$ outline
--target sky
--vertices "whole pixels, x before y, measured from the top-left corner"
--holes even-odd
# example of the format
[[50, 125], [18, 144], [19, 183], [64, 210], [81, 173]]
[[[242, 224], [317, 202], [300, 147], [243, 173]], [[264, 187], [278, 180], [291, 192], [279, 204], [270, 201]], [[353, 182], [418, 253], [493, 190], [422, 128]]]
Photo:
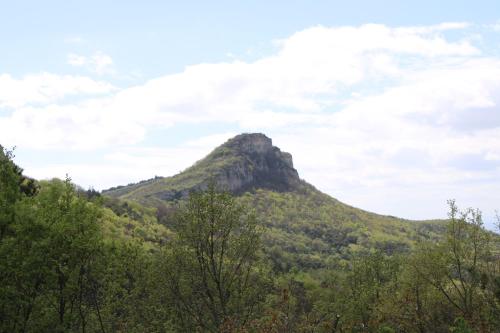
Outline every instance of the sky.
[[345, 203], [379, 213], [413, 219], [446, 218], [448, 199], [456, 199], [459, 206], [481, 208], [489, 228], [500, 205], [500, 3], [496, 1], [200, 1], [0, 1], [0, 17], [0, 144], [7, 148], [15, 147], [16, 162], [31, 176], [41, 179], [69, 176], [79, 185], [99, 189], [178, 173], [236, 134], [247, 132], [261, 132], [272, 138], [274, 144], [293, 155], [294, 165], [303, 179]]

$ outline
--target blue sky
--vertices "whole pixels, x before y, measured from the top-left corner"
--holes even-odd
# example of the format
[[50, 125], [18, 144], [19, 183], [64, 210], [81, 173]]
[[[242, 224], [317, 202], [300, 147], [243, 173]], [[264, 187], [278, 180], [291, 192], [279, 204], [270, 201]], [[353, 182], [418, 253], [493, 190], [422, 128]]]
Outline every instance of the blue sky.
[[285, 151], [291, 152], [300, 175], [320, 189], [345, 202], [371, 211], [417, 219], [446, 216], [446, 199], [456, 198], [461, 206], [480, 207], [491, 224], [495, 209], [500, 209], [500, 34], [500, 4], [492, 1], [218, 1], [4, 1], [0, 17], [0, 144], [16, 148], [17, 162], [35, 177], [48, 178], [69, 173], [77, 183], [99, 189], [161, 175], [172, 175], [195, 162], [231, 136], [241, 132], [264, 132]]
[[[443, 22], [469, 22], [491, 24], [498, 20], [498, 1], [415, 1], [390, 0], [386, 1], [238, 1], [108, 1], [24, 1], [4, 1], [0, 13], [1, 69], [16, 75], [40, 71], [72, 71], [66, 65], [66, 52], [91, 52], [97, 49], [111, 55], [119, 68], [128, 72], [138, 71], [147, 79], [163, 74], [182, 71], [186, 65], [227, 60], [228, 52], [248, 60], [269, 52], [272, 40], [287, 37], [293, 33], [315, 25], [335, 26], [380, 23], [391, 26], [430, 25]], [[82, 43], [70, 43], [79, 39]]]

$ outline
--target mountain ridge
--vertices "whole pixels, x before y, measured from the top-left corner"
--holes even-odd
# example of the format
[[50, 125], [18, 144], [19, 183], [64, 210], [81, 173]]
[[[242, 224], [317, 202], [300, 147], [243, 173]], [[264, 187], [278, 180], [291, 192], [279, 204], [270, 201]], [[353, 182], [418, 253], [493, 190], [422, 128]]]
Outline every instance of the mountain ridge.
[[253, 211], [266, 230], [263, 236], [264, 250], [277, 270], [287, 271], [292, 267], [311, 269], [330, 267], [349, 260], [356, 252], [378, 250], [389, 254], [407, 252], [421, 239], [437, 240], [444, 231], [444, 225], [439, 220], [415, 221], [369, 212], [343, 203], [331, 196], [320, 191], [299, 177], [297, 170], [293, 166], [293, 160], [291, 155], [272, 145], [272, 140], [260, 132], [233, 137], [190, 167], [178, 174], [171, 177], [158, 177], [135, 184], [110, 189], [102, 193], [107, 197], [116, 200], [137, 202], [151, 208], [156, 208], [158, 222], [168, 228], [172, 227], [175, 220], [175, 212], [191, 191], [203, 190], [211, 181], [215, 181], [220, 188], [229, 190], [236, 195], [236, 200]]
[[[197, 161], [191, 166], [172, 176], [160, 176], [130, 184], [113, 187], [103, 190], [102, 194], [116, 198], [137, 201], [148, 206], [153, 206], [164, 201], [173, 201], [186, 199], [190, 191], [205, 190], [210, 182], [215, 182], [220, 190], [226, 190], [236, 195], [240, 195], [260, 189], [283, 193], [288, 192], [310, 193], [315, 192], [336, 202], [342, 202], [330, 195], [320, 191], [315, 186], [300, 178], [298, 172], [293, 165], [293, 158], [291, 154], [283, 151], [272, 144], [272, 139], [261, 133], [242, 133], [231, 138], [213, 150], [203, 158]], [[379, 216], [406, 221], [414, 221], [408, 219], [366, 211], [362, 209], [343, 203], [343, 205]]]
[[[216, 182], [219, 187], [238, 195], [257, 189], [267, 189], [279, 192], [295, 191], [305, 186], [313, 186], [300, 179], [297, 171], [293, 166], [293, 159], [291, 153], [283, 152], [272, 144], [272, 139], [261, 133], [246, 133], [235, 136], [216, 148], [204, 158], [198, 161], [190, 167], [172, 177], [157, 177], [137, 183], [111, 188], [103, 191], [104, 194], [114, 197], [134, 197], [134, 193], [144, 191], [143, 195], [154, 200], [178, 200], [186, 197], [190, 191], [203, 189], [212, 181]], [[149, 186], [151, 190], [145, 190]]]

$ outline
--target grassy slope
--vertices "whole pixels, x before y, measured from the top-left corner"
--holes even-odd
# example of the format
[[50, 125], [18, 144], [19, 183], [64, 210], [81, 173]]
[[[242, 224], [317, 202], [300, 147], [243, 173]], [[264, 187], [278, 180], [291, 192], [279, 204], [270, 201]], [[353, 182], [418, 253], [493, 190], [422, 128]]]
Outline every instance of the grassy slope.
[[159, 177], [138, 183], [112, 188], [103, 192], [106, 195], [111, 197], [135, 201], [150, 206], [155, 206], [163, 202], [153, 195], [155, 194], [167, 191], [181, 191], [190, 189], [216, 175], [226, 168], [236, 163], [242, 162], [243, 157], [239, 155], [234, 151], [224, 146], [220, 146], [213, 151], [206, 157], [184, 171], [172, 177], [163, 178]]

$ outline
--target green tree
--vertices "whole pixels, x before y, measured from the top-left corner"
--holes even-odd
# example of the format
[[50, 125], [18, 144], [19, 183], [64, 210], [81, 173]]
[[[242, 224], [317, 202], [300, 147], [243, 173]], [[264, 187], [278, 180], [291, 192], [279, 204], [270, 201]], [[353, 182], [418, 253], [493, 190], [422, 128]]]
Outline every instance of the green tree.
[[14, 154], [10, 151], [6, 151], [0, 144], [0, 243], [8, 231], [9, 227], [13, 222], [15, 214], [15, 204], [21, 197], [21, 192], [19, 189], [19, 184], [21, 179], [16, 166], [12, 160]]
[[454, 201], [449, 201], [450, 206], [448, 230], [444, 240], [438, 244], [423, 244], [415, 255], [418, 259], [413, 262], [413, 270], [430, 285], [438, 291], [451, 306], [455, 313], [449, 313], [455, 317], [460, 317], [478, 330], [485, 331], [498, 324], [498, 307], [494, 297], [489, 296], [492, 277], [495, 273], [490, 269], [498, 265], [498, 257], [492, 256], [492, 234], [484, 229], [482, 219], [481, 212], [470, 208], [462, 211], [458, 209]]
[[255, 314], [256, 308], [263, 295], [261, 284], [263, 280], [259, 272], [258, 261], [258, 253], [260, 241], [260, 231], [256, 220], [246, 207], [239, 205], [229, 193], [218, 192], [213, 184], [204, 192], [192, 193], [186, 205], [179, 210], [176, 226], [177, 236], [163, 252], [163, 273], [179, 319], [179, 325], [183, 331], [203, 331], [218, 332], [237, 329], [245, 325]]
[[345, 300], [349, 307], [346, 317], [353, 331], [373, 331], [379, 324], [375, 315], [379, 303], [385, 298], [386, 288], [390, 283], [396, 281], [400, 269], [398, 257], [387, 257], [380, 251], [374, 251], [376, 252], [362, 253], [353, 258], [349, 264], [350, 268], [347, 273], [345, 283], [349, 291], [349, 298]]
[[66, 181], [54, 180], [43, 184], [39, 193], [32, 197], [25, 197], [16, 204], [13, 222], [10, 227], [10, 233], [3, 240], [0, 246], [1, 263], [0, 310], [3, 319], [1, 330], [10, 332], [86, 330], [91, 321], [95, 323], [99, 322], [99, 305], [97, 299], [97, 284], [98, 269], [102, 256], [101, 250], [102, 244], [98, 225], [99, 211], [97, 206], [83, 198], [78, 197], [71, 182], [68, 178]]
[[417, 332], [421, 333], [432, 332], [449, 332], [450, 314], [453, 319], [454, 310], [450, 304], [443, 298], [442, 294], [431, 285], [416, 271], [414, 267], [421, 265], [422, 261], [427, 259], [427, 252], [420, 252], [402, 258], [401, 266], [401, 271], [397, 278], [390, 281], [379, 305], [377, 311], [378, 321], [389, 324], [398, 331], [407, 332]]

